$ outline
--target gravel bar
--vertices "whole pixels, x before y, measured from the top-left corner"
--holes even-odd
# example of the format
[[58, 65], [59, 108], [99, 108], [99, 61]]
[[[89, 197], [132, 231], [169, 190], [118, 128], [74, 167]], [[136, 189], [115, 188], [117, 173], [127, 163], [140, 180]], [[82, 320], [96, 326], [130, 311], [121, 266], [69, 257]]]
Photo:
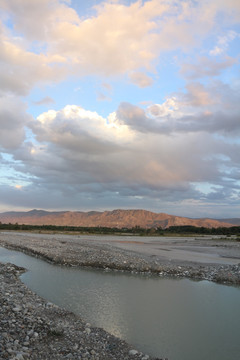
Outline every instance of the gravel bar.
[[[53, 235], [45, 234], [39, 234], [0, 232], [0, 245], [7, 248], [21, 251], [27, 254], [39, 257], [54, 264], [79, 267], [89, 267], [103, 269], [125, 271], [137, 273], [145, 273], [152, 274], [164, 277], [167, 276], [182, 277], [199, 280], [208, 280], [223, 284], [240, 285], [240, 262], [237, 264], [221, 264], [202, 263], [187, 261], [168, 260], [144, 253], [119, 248], [111, 244], [106, 244], [89, 240], [85, 240], [78, 236], [69, 236], [58, 234]], [[229, 249], [233, 250], [236, 254], [240, 254], [240, 242], [232, 242], [228, 244], [220, 240], [213, 243], [216, 248], [220, 247], [227, 249], [226, 254], [228, 254]], [[208, 241], [208, 247], [211, 246]]]

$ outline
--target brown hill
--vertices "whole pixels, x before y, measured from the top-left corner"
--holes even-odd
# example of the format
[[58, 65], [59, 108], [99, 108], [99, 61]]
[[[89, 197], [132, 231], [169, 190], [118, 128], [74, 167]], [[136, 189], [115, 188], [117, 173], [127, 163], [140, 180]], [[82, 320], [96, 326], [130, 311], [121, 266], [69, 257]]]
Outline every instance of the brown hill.
[[167, 228], [170, 226], [177, 226], [190, 225], [198, 227], [216, 228], [219, 227], [230, 227], [234, 225], [230, 223], [212, 219], [193, 219], [165, 214], [166, 213], [155, 213], [144, 210], [118, 210], [99, 212], [95, 211], [87, 212], [73, 212], [69, 211], [55, 212], [51, 212], [40, 210], [33, 210], [26, 212], [8, 212], [0, 214], [0, 222], [5, 223], [13, 223], [35, 225], [51, 225], [74, 226], [96, 227], [99, 226], [106, 227], [129, 228], [139, 226], [142, 228], [157, 228], [155, 227]]

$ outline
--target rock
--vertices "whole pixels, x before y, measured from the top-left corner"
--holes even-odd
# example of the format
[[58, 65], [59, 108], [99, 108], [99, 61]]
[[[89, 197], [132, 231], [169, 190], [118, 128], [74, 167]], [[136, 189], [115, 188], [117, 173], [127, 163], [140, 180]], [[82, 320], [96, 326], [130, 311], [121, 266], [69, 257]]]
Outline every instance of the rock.
[[12, 310], [15, 312], [20, 312], [21, 310], [21, 308], [17, 306], [18, 307], [14, 307]]
[[24, 360], [24, 358], [22, 354], [21, 353], [17, 353], [17, 355], [15, 357], [16, 360]]
[[85, 328], [85, 332], [89, 335], [91, 333], [91, 329], [89, 328]]
[[133, 349], [129, 351], [129, 355], [137, 355], [138, 353], [138, 351]]

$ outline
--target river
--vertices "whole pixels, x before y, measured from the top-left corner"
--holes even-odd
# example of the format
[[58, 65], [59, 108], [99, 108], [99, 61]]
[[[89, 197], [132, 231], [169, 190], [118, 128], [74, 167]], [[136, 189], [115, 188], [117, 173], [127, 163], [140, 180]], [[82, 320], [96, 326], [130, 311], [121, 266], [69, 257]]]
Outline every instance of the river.
[[10, 262], [30, 270], [21, 276], [21, 280], [31, 289], [44, 298], [79, 315], [93, 326], [98, 326], [123, 339], [145, 353], [171, 360], [227, 360], [239, 360], [240, 344], [239, 338], [240, 328], [240, 288], [212, 283], [207, 281], [193, 281], [186, 279], [170, 279], [137, 275], [115, 272], [110, 272], [86, 269], [69, 268], [53, 265], [39, 259], [21, 253], [0, 248], [0, 262]]

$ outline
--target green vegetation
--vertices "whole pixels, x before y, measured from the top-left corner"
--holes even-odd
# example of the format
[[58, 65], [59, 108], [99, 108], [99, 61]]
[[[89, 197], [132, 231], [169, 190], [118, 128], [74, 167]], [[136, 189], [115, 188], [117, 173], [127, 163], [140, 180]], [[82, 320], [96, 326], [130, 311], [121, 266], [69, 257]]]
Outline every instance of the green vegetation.
[[146, 229], [136, 226], [130, 229], [126, 228], [93, 227], [69, 226], [45, 225], [35, 225], [17, 224], [19, 223], [11, 224], [13, 223], [3, 224], [0, 221], [0, 230], [28, 231], [39, 232], [62, 232], [86, 234], [113, 234], [124, 235], [128, 234], [144, 236], [167, 236], [180, 235], [184, 236], [191, 235], [222, 235], [226, 236], [237, 235], [237, 239], [240, 239], [240, 226], [233, 226], [228, 228], [224, 227], [214, 228], [210, 228], [190, 226], [172, 226], [166, 229], [158, 228], [154, 228]]

